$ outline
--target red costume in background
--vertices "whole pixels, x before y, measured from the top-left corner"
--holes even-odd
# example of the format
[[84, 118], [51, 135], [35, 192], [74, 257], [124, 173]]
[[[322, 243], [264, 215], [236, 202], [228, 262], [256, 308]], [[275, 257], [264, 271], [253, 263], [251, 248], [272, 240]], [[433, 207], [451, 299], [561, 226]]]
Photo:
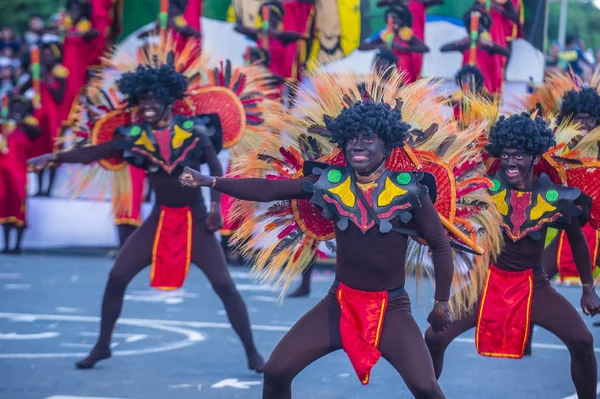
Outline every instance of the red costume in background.
[[5, 224], [9, 223], [19, 227], [26, 225], [27, 170], [27, 166], [28, 152], [32, 143], [31, 139], [25, 132], [22, 125], [17, 125], [12, 132], [5, 132], [8, 150], [6, 154], [0, 153], [0, 224]]
[[141, 207], [144, 195], [144, 184], [146, 176], [146, 172], [142, 169], [130, 165], [128, 166], [131, 185], [131, 205], [130, 209], [126, 209], [119, 211], [115, 214], [115, 225], [129, 225], [138, 227], [142, 224], [141, 211]]
[[[481, 71], [484, 77], [484, 86], [487, 91], [491, 93], [500, 93], [502, 89], [503, 76], [502, 69], [502, 65], [498, 62], [497, 58], [502, 56], [496, 55], [492, 55], [487, 51], [478, 46], [476, 53], [476, 65]], [[463, 53], [463, 59], [462, 66], [470, 65], [469, 64], [470, 49], [466, 49]]]
[[[95, 40], [87, 43], [81, 35], [75, 36], [65, 36], [64, 41], [64, 48], [63, 65], [67, 68], [69, 72], [66, 84], [65, 95], [60, 110], [60, 122], [67, 120], [71, 111], [72, 105], [78, 96], [87, 79], [88, 64], [91, 60], [90, 57], [93, 51]], [[74, 27], [70, 32], [76, 32]]]
[[202, 0], [189, 0], [185, 11], [183, 16], [189, 26], [198, 31], [201, 32], [201, 27], [202, 5]]
[[[420, 74], [420, 70], [417, 71], [414, 64], [414, 55], [423, 55], [411, 52], [407, 52], [399, 51], [393, 48], [392, 47], [392, 51], [398, 58], [397, 66], [399, 71], [405, 73], [405, 84], [413, 83], [419, 79]], [[408, 47], [407, 42], [403, 41], [398, 37], [394, 37], [394, 43], [403, 47]]]
[[[571, 247], [564, 231], [560, 232], [557, 257], [556, 262], [559, 278], [561, 282], [580, 282], [580, 277], [574, 261]], [[594, 270], [598, 257], [598, 252], [600, 241], [599, 232], [590, 225], [586, 225], [582, 228], [589, 250], [592, 263], [592, 271]]]
[[[423, 42], [425, 41], [426, 9], [425, 4], [420, 1], [412, 0], [408, 2], [408, 7], [412, 15], [413, 23], [412, 27], [414, 35]], [[421, 75], [423, 60], [423, 53], [411, 53], [412, 63], [411, 70], [411, 76], [416, 76], [415, 80], [417, 80]]]
[[28, 156], [30, 158], [55, 151], [55, 141], [61, 129], [62, 121], [63, 121], [61, 112], [64, 102], [57, 102], [51, 94], [51, 90], [58, 90], [60, 84], [58, 80], [65, 80], [68, 76], [68, 70], [61, 65], [57, 65], [52, 70], [52, 76], [49, 80], [49, 84], [42, 80], [41, 85], [41, 107], [34, 111], [34, 116], [39, 122], [41, 133], [41, 137], [30, 146]]
[[93, 40], [90, 43], [89, 65], [99, 65], [101, 57], [111, 43], [109, 43], [110, 39], [113, 34], [118, 34], [118, 27], [116, 32], [112, 32], [116, 27], [114, 24], [114, 13], [118, 0], [90, 0], [92, 8], [91, 21], [92, 27], [101, 33]]
[[[305, 3], [298, 1], [288, 1], [284, 3], [283, 30], [296, 32], [310, 37], [310, 31], [314, 20], [315, 12], [313, 4]], [[290, 44], [285, 47], [285, 54], [286, 60], [291, 60], [289, 75], [280, 75], [287, 78], [290, 77], [301, 81], [301, 71], [307, 58], [307, 45], [306, 41], [302, 40]]]

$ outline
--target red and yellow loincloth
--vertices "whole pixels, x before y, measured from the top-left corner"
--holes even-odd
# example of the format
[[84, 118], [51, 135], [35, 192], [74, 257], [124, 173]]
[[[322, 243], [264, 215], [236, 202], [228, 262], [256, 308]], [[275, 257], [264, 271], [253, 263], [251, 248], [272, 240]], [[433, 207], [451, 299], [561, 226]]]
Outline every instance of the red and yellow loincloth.
[[163, 290], [173, 290], [181, 288], [189, 271], [189, 267], [191, 262], [193, 225], [192, 216], [192, 212], [190, 207], [177, 208], [172, 208], [161, 206], [158, 224], [153, 245], [151, 274], [150, 278], [151, 282], [151, 287]]
[[340, 328], [340, 334], [343, 348], [350, 360], [358, 377], [363, 385], [368, 384], [371, 370], [382, 355], [378, 349], [384, 318], [388, 302], [388, 291], [374, 292], [366, 292], [353, 289], [340, 282], [337, 291], [336, 296], [341, 309]]
[[[557, 266], [560, 282], [565, 283], [571, 283], [580, 284], [580, 277], [572, 255], [571, 247], [565, 232], [561, 231], [559, 235], [559, 243], [557, 255]], [[582, 227], [582, 228], [591, 257], [592, 265], [592, 270], [594, 270], [597, 262], [600, 239], [599, 232], [588, 224]]]
[[530, 329], [531, 310], [534, 288], [533, 273], [532, 269], [516, 272], [503, 271], [491, 265], [483, 292], [481, 297], [475, 335], [476, 346], [479, 354], [485, 356], [519, 359], [523, 357]]

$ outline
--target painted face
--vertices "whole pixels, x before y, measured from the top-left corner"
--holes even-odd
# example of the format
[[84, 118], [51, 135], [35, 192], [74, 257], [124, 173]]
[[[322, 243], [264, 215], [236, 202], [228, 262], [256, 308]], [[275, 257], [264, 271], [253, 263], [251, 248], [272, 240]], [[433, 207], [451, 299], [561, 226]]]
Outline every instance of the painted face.
[[405, 24], [403, 20], [400, 15], [396, 12], [392, 12], [388, 14], [391, 18], [393, 28], [396, 33], [397, 34], [398, 34], [400, 30]]
[[151, 91], [140, 96], [139, 103], [139, 108], [143, 118], [145, 122], [155, 125], [160, 122], [164, 115], [165, 114], [166, 106], [157, 100]]
[[315, 5], [316, 9], [315, 25], [318, 31], [320, 46], [327, 51], [334, 51], [339, 46], [341, 38], [341, 23], [337, 1], [327, 0], [317, 0]]
[[68, 10], [68, 12], [73, 21], [76, 22], [78, 21], [82, 18], [83, 14], [82, 16], [83, 11], [81, 5], [77, 2], [72, 2]]
[[16, 101], [11, 104], [10, 109], [10, 113], [9, 117], [14, 120], [17, 124], [20, 124], [25, 117], [26, 112], [25, 105], [20, 102]]
[[587, 113], [579, 113], [575, 115], [574, 120], [576, 122], [580, 125], [583, 132], [587, 133], [600, 125], [600, 120], [597, 118]]
[[347, 163], [359, 174], [368, 172], [381, 163], [385, 156], [385, 143], [378, 135], [365, 132], [364, 133], [360, 133], [348, 140], [345, 146], [345, 155]]
[[508, 181], [512, 186], [518, 189], [526, 189], [530, 188], [529, 186], [533, 180], [533, 168], [534, 160], [533, 156], [520, 153], [515, 149], [507, 148], [500, 154], [500, 166]]

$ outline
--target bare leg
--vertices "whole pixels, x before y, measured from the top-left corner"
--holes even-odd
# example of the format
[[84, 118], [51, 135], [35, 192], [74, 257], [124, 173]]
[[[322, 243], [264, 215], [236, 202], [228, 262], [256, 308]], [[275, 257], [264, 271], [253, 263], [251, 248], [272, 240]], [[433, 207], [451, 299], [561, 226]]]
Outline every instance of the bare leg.
[[97, 343], [88, 356], [84, 359], [76, 363], [76, 367], [82, 369], [92, 368], [99, 361], [111, 357], [110, 345], [113, 329], [122, 309], [123, 299], [127, 285], [137, 274], [151, 263], [152, 246], [158, 220], [158, 212], [154, 212], [140, 228], [135, 231], [119, 253], [110, 274], [105, 290], [102, 305], [100, 333]]
[[546, 329], [557, 336], [567, 347], [571, 356], [571, 374], [576, 390], [579, 399], [595, 399], [597, 395], [597, 366], [593, 343], [593, 337], [575, 308], [569, 302], [550, 286], [536, 288], [533, 298], [531, 317], [533, 323]]
[[246, 306], [229, 273], [223, 252], [214, 234], [209, 232], [205, 225], [205, 219], [200, 219], [195, 221], [194, 225], [192, 255], [192, 262], [199, 266], [209, 280], [213, 288], [222, 301], [233, 328], [240, 338], [247, 355], [249, 368], [258, 372], [262, 372], [264, 367], [264, 360], [260, 355], [254, 343], [248, 314]]
[[425, 340], [433, 361], [436, 378], [440, 378], [442, 371], [445, 351], [449, 344], [457, 337], [468, 330], [474, 328], [476, 325], [476, 313], [479, 306], [476, 304], [473, 308], [472, 312], [464, 317], [453, 322], [447, 329], [442, 332], [434, 332], [430, 326], [425, 333]]
[[411, 392], [417, 399], [445, 398], [438, 384], [427, 346], [423, 340], [420, 330], [411, 314], [408, 293], [390, 300], [383, 324], [380, 347], [379, 348], [384, 358], [396, 369], [403, 379]]
[[326, 354], [341, 349], [341, 338], [339, 332], [340, 309], [334, 294], [330, 293], [327, 297], [322, 300], [296, 323], [277, 345], [266, 364], [265, 369], [263, 395], [263, 399], [291, 399], [291, 382], [305, 367]]

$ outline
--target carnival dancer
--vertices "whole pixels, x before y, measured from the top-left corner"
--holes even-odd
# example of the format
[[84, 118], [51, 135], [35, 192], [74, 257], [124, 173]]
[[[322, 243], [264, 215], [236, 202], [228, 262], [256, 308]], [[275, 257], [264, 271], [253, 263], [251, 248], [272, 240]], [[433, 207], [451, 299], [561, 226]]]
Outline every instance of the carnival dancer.
[[[228, 63], [223, 70], [217, 69], [203, 74], [204, 59], [195, 57], [196, 49], [186, 49], [180, 54], [171, 52], [178, 42], [171, 36], [161, 38], [160, 43], [148, 44], [140, 53], [140, 65], [130, 63], [137, 58], [129, 55], [124, 59], [111, 59], [106, 62], [122, 74], [118, 80], [118, 91], [113, 87], [102, 87], [110, 82], [99, 81], [95, 87], [101, 98], [119, 93], [125, 97], [128, 106], [111, 111], [95, 125], [91, 140], [92, 145], [56, 154], [48, 154], [28, 161], [32, 170], [41, 170], [50, 163], [90, 163], [96, 161], [112, 170], [123, 169], [123, 159], [130, 164], [148, 171], [156, 197], [156, 206], [140, 228], [133, 233], [119, 253], [108, 280], [104, 295], [99, 339], [88, 357], [76, 363], [77, 368], [91, 368], [99, 361], [111, 357], [110, 342], [115, 323], [121, 311], [125, 289], [134, 276], [151, 263], [151, 287], [171, 291], [181, 287], [187, 275], [190, 263], [194, 263], [204, 272], [222, 301], [233, 328], [243, 343], [250, 369], [262, 373], [264, 362], [254, 343], [246, 307], [229, 274], [222, 251], [213, 233], [221, 227], [220, 194], [212, 191], [210, 211], [206, 209], [201, 191], [182, 187], [177, 180], [185, 165], [197, 167], [206, 162], [214, 175], [221, 175], [221, 166], [216, 154], [221, 147], [250, 134], [250, 127], [265, 144], [269, 141], [260, 114], [269, 104], [264, 95], [269, 89], [256, 84], [256, 72], [234, 73]], [[210, 79], [210, 84], [201, 86], [197, 73]]]
[[421, 39], [414, 35], [412, 27], [413, 23], [412, 16], [408, 7], [400, 3], [395, 3], [389, 6], [385, 14], [385, 18], [387, 23], [387, 29], [383, 30], [378, 38], [371, 41], [364, 41], [358, 49], [363, 51], [377, 49], [390, 49], [398, 58], [398, 68], [400, 72], [405, 74], [406, 83], [411, 83], [416, 81], [420, 76], [420, 70], [417, 72], [414, 67], [414, 61], [412, 55], [416, 53], [421, 54], [428, 52], [429, 48], [425, 45]]
[[[4, 234], [4, 248], [2, 253], [19, 254], [24, 231], [26, 227], [27, 168], [27, 154], [33, 140], [37, 139], [40, 135], [39, 123], [31, 114], [33, 110], [30, 101], [19, 95], [14, 95], [6, 98], [5, 105], [9, 108], [2, 111], [7, 113], [2, 117], [0, 144], [0, 222], [3, 226]], [[16, 245], [10, 249], [10, 236], [12, 230], [16, 230]]]
[[[442, 46], [440, 52], [453, 52], [455, 51], [463, 53], [463, 66], [469, 65], [475, 65], [480, 69], [484, 77], [484, 85], [487, 91], [493, 94], [501, 92], [503, 79], [502, 69], [500, 64], [496, 62], [495, 56], [498, 55], [505, 57], [509, 55], [508, 50], [504, 46], [494, 43], [489, 32], [492, 24], [489, 14], [476, 8], [472, 8], [463, 15], [463, 20], [467, 32], [467, 36], [460, 40]], [[478, 29], [471, 33], [472, 23], [475, 18], [478, 22], [475, 25]], [[474, 44], [475, 52], [473, 55], [471, 49]], [[473, 34], [477, 38], [473, 44]]]
[[295, 31], [283, 31], [284, 11], [284, 7], [281, 1], [275, 0], [265, 1], [260, 7], [261, 13], [262, 28], [252, 28], [242, 25], [240, 20], [235, 26], [235, 31], [244, 35], [255, 41], [258, 46], [268, 51], [269, 55], [269, 69], [273, 74], [287, 78], [292, 78], [293, 66], [295, 59], [295, 55], [290, 56], [286, 47], [300, 40], [305, 39], [304, 35]]
[[[248, 219], [238, 232], [249, 231], [260, 225], [265, 227], [257, 236], [249, 236], [248, 250], [265, 238], [279, 237], [276, 244], [258, 250], [254, 269], [267, 282], [288, 286], [295, 275], [305, 269], [319, 252], [319, 242], [334, 239], [337, 245], [336, 280], [328, 295], [292, 327], [275, 349], [266, 365], [263, 398], [291, 398], [291, 381], [305, 367], [324, 355], [340, 349], [346, 351], [362, 384], [368, 384], [371, 369], [381, 356], [390, 362], [402, 377], [415, 398], [444, 398], [436, 381], [418, 328], [410, 313], [410, 301], [404, 289], [405, 271], [421, 263], [406, 261], [408, 238], [418, 230], [431, 249], [435, 273], [435, 306], [428, 318], [435, 331], [442, 331], [452, 320], [448, 301], [453, 277], [452, 249], [444, 228], [449, 226], [446, 210], [438, 212], [430, 198], [452, 192], [441, 188], [449, 183], [448, 167], [441, 175], [428, 167], [444, 168], [441, 158], [429, 158], [426, 152], [413, 153], [406, 143], [426, 142], [438, 133], [447, 138], [448, 133], [443, 126], [426, 120], [425, 114], [436, 118], [438, 107], [430, 108], [427, 100], [435, 88], [423, 81], [407, 87], [399, 76], [383, 85], [379, 76], [374, 72], [365, 84], [366, 92], [361, 90], [354, 74], [337, 74], [334, 78], [320, 69], [309, 76], [316, 83], [315, 91], [299, 92], [302, 116], [293, 117], [286, 130], [296, 138], [297, 145], [279, 148], [279, 158], [274, 157], [275, 153], [260, 153], [243, 161], [250, 168], [272, 168], [266, 179], [230, 179], [203, 175], [188, 167], [180, 178], [183, 186], [206, 186], [243, 200], [264, 202], [277, 201], [253, 220]], [[478, 156], [466, 150], [472, 138], [455, 138], [446, 142], [447, 155], [453, 158], [457, 151], [466, 151], [464, 160], [476, 160]], [[336, 143], [337, 148], [326, 150], [331, 144], [321, 142], [318, 136], [306, 135], [307, 129]], [[424, 125], [413, 129], [402, 118], [406, 115]], [[471, 236], [463, 234], [463, 242], [481, 250]], [[488, 179], [460, 183], [487, 186]], [[436, 202], [443, 209], [449, 198], [438, 196]], [[460, 210], [462, 202], [453, 198]], [[253, 214], [253, 203], [248, 203]]]
[[[459, 70], [454, 78], [459, 90], [450, 97], [450, 105], [452, 106], [454, 119], [458, 121], [460, 126], [464, 128], [474, 121], [474, 119], [478, 119], [475, 111], [470, 109], [472, 104], [470, 98], [474, 96], [479, 99], [485, 99], [490, 101], [494, 101], [494, 97], [488, 93], [484, 86], [485, 79], [481, 71], [478, 67], [470, 65], [466, 65]], [[499, 111], [499, 103], [498, 108]]]
[[[27, 157], [34, 157], [56, 150], [56, 141], [61, 130], [62, 118], [61, 113], [66, 91], [66, 81], [69, 75], [68, 69], [62, 64], [63, 56], [62, 46], [53, 35], [43, 35], [40, 50], [41, 82], [40, 107], [34, 110], [34, 116], [40, 122], [41, 135], [39, 139], [34, 142]], [[48, 185], [45, 191], [43, 187], [43, 172], [38, 175], [38, 191], [36, 196], [50, 196], [51, 194], [56, 174], [56, 167], [51, 167], [48, 171]]]
[[[381, 7], [397, 3], [406, 4], [411, 13], [413, 22], [412, 27], [415, 37], [425, 43], [426, 10], [430, 7], [444, 4], [444, 0], [385, 0], [377, 2], [377, 6]], [[412, 68], [411, 75], [419, 77], [421, 76], [423, 61], [423, 53], [412, 53]]]
[[534, 166], [555, 143], [552, 131], [543, 119], [525, 113], [500, 118], [490, 131], [487, 149], [491, 157], [499, 159], [499, 169], [494, 178], [494, 185], [490, 190], [498, 210], [504, 216], [501, 224], [505, 242], [500, 255], [490, 267], [486, 283], [481, 295], [479, 306], [473, 308], [469, 315], [453, 322], [446, 331], [440, 332], [428, 329], [425, 336], [434, 364], [437, 378], [441, 375], [445, 349], [457, 336], [476, 326], [476, 345], [479, 355], [518, 359], [523, 356], [531, 324], [538, 325], [557, 335], [566, 345], [571, 355], [571, 374], [579, 398], [586, 399], [596, 398], [597, 369], [592, 336], [576, 309], [550, 286], [541, 264], [547, 227], [554, 226], [565, 229], [568, 239], [575, 251], [575, 258], [583, 286], [581, 304], [584, 314], [595, 315], [600, 311], [600, 299], [595, 292], [590, 263], [590, 257], [581, 228], [586, 222], [589, 211], [589, 197], [582, 195], [579, 189], [553, 184], [547, 174], [534, 175]]

